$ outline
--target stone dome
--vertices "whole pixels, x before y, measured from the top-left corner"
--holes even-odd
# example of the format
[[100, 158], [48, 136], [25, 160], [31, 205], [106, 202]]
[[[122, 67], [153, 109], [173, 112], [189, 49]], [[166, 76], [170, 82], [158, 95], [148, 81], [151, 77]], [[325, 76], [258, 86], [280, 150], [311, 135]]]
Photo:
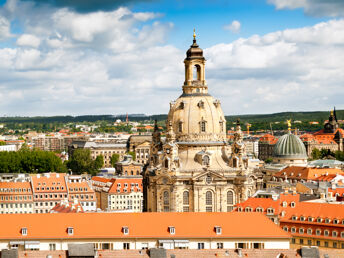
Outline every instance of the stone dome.
[[303, 143], [299, 137], [289, 132], [290, 133], [286, 134], [279, 138], [279, 139], [274, 147], [273, 154], [273, 156], [277, 158], [292, 159], [307, 159], [307, 156], [306, 149]]
[[172, 129], [177, 141], [189, 142], [200, 141], [226, 141], [226, 123], [224, 114], [220, 105], [220, 102], [208, 94], [183, 94], [173, 103], [171, 105], [167, 120], [168, 124], [167, 127], [172, 126]]
[[194, 40], [193, 43], [187, 51], [186, 54], [187, 58], [199, 58], [204, 59], [203, 55], [203, 51], [196, 42], [196, 40]]

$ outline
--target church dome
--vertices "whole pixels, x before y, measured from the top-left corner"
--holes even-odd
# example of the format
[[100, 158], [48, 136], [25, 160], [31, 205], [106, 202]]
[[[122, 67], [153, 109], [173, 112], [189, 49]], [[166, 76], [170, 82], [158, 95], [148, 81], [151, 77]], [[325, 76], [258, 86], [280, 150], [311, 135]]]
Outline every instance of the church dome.
[[279, 139], [274, 147], [273, 154], [273, 156], [277, 158], [294, 159], [307, 159], [307, 156], [306, 149], [303, 143], [299, 137], [289, 132], [290, 133], [286, 134], [279, 138]]
[[205, 80], [205, 60], [202, 49], [198, 46], [194, 35], [193, 43], [187, 52], [187, 56], [184, 61], [185, 65], [185, 81], [183, 87], [183, 93], [176, 101], [171, 103], [167, 121], [167, 130], [174, 133], [173, 134], [176, 140], [180, 142], [222, 142], [226, 140], [226, 121], [219, 101], [208, 94], [208, 87]]

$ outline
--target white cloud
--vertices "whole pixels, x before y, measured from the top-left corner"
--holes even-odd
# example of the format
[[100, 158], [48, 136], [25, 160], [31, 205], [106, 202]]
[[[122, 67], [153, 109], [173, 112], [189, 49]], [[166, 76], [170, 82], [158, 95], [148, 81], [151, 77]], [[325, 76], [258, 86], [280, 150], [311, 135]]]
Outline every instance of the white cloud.
[[27, 34], [23, 34], [18, 38], [16, 43], [17, 43], [18, 46], [24, 46], [36, 48], [40, 45], [40, 39], [37, 37], [33, 35]]
[[4, 17], [0, 15], [0, 40], [2, 40], [6, 39], [11, 36], [10, 29], [10, 22]]
[[309, 15], [316, 16], [344, 16], [344, 1], [340, 0], [266, 0], [271, 4], [275, 5], [276, 9], [289, 9], [304, 8], [305, 13]]
[[225, 25], [224, 28], [226, 30], [228, 30], [234, 33], [239, 33], [241, 28], [241, 23], [239, 21], [235, 20], [233, 21], [232, 22], [232, 23], [228, 25]]
[[[344, 75], [341, 71], [344, 66], [344, 20], [331, 20], [309, 27], [274, 32], [261, 36], [255, 35], [249, 38], [241, 38], [229, 44], [219, 44], [205, 50], [208, 70], [207, 74], [210, 90], [214, 84], [213, 90], [215, 94], [229, 101], [222, 102], [226, 113], [246, 113], [267, 112], [294, 110], [312, 110], [327, 109], [334, 105], [344, 107], [341, 100], [344, 96]], [[241, 94], [232, 96], [232, 92], [239, 89]], [[249, 105], [244, 107], [244, 103]]]

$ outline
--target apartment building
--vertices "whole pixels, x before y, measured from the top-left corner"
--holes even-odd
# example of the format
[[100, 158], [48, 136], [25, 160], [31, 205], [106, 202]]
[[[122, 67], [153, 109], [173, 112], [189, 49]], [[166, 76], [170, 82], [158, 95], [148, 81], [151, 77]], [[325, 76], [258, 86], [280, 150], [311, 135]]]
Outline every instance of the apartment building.
[[34, 207], [33, 199], [33, 195], [30, 182], [0, 182], [0, 214], [26, 213], [33, 213]]
[[97, 206], [96, 205], [96, 198], [95, 191], [89, 186], [88, 182], [84, 181], [70, 182], [69, 178], [68, 180], [67, 178], [67, 188], [68, 192], [69, 200], [74, 200], [79, 201], [82, 207], [85, 212], [90, 211], [96, 211]]
[[97, 207], [103, 210], [112, 211], [122, 211], [143, 212], [143, 193], [142, 176], [117, 176], [110, 179], [99, 177], [92, 177], [92, 188], [96, 191], [97, 201]]
[[21, 250], [68, 250], [68, 244], [92, 244], [96, 250], [127, 250], [134, 249], [138, 250], [155, 248], [174, 249], [198, 249], [202, 250], [217, 249], [234, 249], [238, 248], [264, 250], [269, 249], [289, 249], [290, 235], [261, 214], [249, 213], [191, 213], [60, 213], [38, 214], [0, 214], [0, 250], [15, 248]]
[[52, 173], [47, 173], [43, 174], [37, 174], [32, 176], [31, 179], [32, 188], [34, 201], [34, 213], [47, 213], [58, 203], [62, 200], [68, 198], [68, 194], [67, 187], [65, 179], [66, 174]]

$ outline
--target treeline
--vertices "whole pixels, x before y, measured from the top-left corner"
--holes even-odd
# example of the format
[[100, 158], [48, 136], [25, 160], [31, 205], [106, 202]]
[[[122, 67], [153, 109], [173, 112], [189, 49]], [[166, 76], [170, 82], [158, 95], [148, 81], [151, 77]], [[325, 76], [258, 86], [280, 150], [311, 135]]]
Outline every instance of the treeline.
[[30, 150], [24, 147], [19, 151], [15, 152], [10, 152], [4, 151], [0, 152], [0, 173], [32, 173], [55, 172], [67, 172], [67, 167], [63, 164], [61, 160], [55, 153], [46, 151], [38, 150]]

